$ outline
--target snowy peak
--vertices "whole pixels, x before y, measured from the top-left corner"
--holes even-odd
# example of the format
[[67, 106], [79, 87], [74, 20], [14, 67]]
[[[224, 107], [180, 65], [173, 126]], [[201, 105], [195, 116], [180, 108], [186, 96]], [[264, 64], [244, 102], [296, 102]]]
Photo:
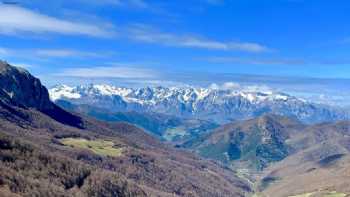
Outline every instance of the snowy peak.
[[266, 113], [274, 113], [279, 115], [292, 116], [297, 118], [306, 122], [317, 122], [339, 120], [347, 119], [349, 115], [344, 112], [325, 106], [312, 103], [284, 93], [269, 91], [255, 91], [240, 89], [196, 88], [198, 87], [159, 87], [129, 88], [106, 85], [97, 85], [92, 84], [85, 86], [81, 86], [71, 87], [64, 85], [57, 86], [49, 90], [50, 96], [53, 101], [64, 100], [76, 105], [88, 105], [94, 107], [103, 108], [115, 112], [119, 111], [124, 112], [130, 111], [143, 112], [152, 112], [178, 116], [186, 118], [198, 118], [210, 120], [214, 120], [218, 122], [226, 122], [235, 119], [244, 119], [256, 117]]
[[160, 101], [170, 99], [176, 99], [181, 102], [185, 103], [190, 102], [192, 103], [207, 99], [209, 97], [217, 99], [224, 98], [241, 97], [252, 103], [257, 102], [279, 100], [285, 101], [289, 99], [297, 99], [284, 93], [266, 92], [238, 91], [239, 90], [225, 90], [206, 88], [182, 87], [151, 87], [132, 89], [134, 88], [126, 88], [107, 85], [95, 85], [91, 84], [87, 86], [82, 86], [70, 87], [66, 85], [58, 85], [49, 90], [51, 99], [55, 101], [59, 99], [78, 99], [84, 96], [120, 96], [126, 101], [130, 100], [137, 101], [144, 103], [148, 101]]
[[81, 97], [81, 96], [78, 92], [74, 90], [74, 88], [64, 85], [59, 85], [49, 90], [49, 92], [51, 100], [55, 101], [59, 99], [77, 99]]

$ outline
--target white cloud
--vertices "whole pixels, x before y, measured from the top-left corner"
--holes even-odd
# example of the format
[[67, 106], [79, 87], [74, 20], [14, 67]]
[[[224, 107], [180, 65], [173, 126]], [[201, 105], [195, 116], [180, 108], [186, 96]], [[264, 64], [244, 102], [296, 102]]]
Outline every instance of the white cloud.
[[208, 88], [210, 89], [214, 89], [215, 90], [220, 89], [220, 86], [218, 84], [214, 83], [210, 84]]
[[72, 50], [68, 49], [39, 49], [33, 51], [34, 55], [40, 56], [43, 57], [54, 57], [58, 58], [75, 57], [79, 57], [77, 58], [85, 57], [92, 58], [97, 57], [101, 57], [107, 54], [103, 53], [91, 52]]
[[233, 90], [249, 92], [263, 92], [268, 93], [276, 91], [276, 89], [274, 89], [266, 85], [242, 85], [238, 83], [229, 81], [230, 82], [225, 82], [221, 84], [214, 83], [210, 84], [208, 88], [212, 89], [221, 90]]
[[350, 59], [325, 59], [321, 58], [317, 59], [292, 58], [277, 57], [266, 58], [259, 58], [253, 57], [249, 58], [235, 57], [229, 57], [225, 56], [223, 57], [217, 56], [219, 57], [212, 56], [214, 57], [208, 57], [194, 58], [198, 60], [203, 60], [207, 62], [215, 63], [232, 64], [254, 65], [284, 65], [295, 66], [308, 65], [312, 66], [319, 65], [326, 65], [330, 66], [339, 65], [348, 65], [350, 61]]
[[224, 42], [188, 35], [179, 35], [170, 33], [166, 33], [158, 31], [148, 26], [142, 25], [135, 25], [130, 27], [128, 33], [128, 37], [133, 40], [141, 42], [158, 44], [162, 45], [180, 47], [195, 48], [199, 48], [217, 50], [227, 50], [253, 52], [259, 53], [260, 52], [266, 52], [271, 50], [267, 47], [257, 43], [243, 42]]
[[111, 51], [88, 51], [69, 49], [20, 49], [4, 48], [0, 48], [0, 56], [7, 57], [12, 57], [33, 58], [38, 58], [36, 57], [45, 58], [101, 58], [108, 57], [117, 54]]
[[97, 37], [110, 37], [114, 35], [114, 32], [106, 30], [101, 27], [91, 24], [74, 22], [67, 20], [56, 18], [38, 13], [31, 10], [15, 6], [0, 5], [0, 34], [15, 35], [25, 32], [36, 33], [55, 33], [69, 35], [83, 35]]
[[270, 87], [265, 85], [249, 85], [251, 86], [246, 86], [242, 89], [245, 91], [252, 92], [262, 92], [269, 93], [274, 91], [275, 90]]
[[[260, 65], [304, 65], [309, 63], [302, 59], [292, 58], [250, 58], [232, 57], [208, 57], [204, 58], [200, 58], [215, 63], [230, 63], [241, 64]], [[317, 62], [312, 62], [315, 63]]]
[[26, 69], [37, 67], [35, 65], [26, 63], [12, 63], [13, 66], [14, 64], [14, 66]]
[[227, 89], [237, 89], [241, 88], [240, 84], [233, 82], [225, 82], [222, 86], [222, 88]]
[[155, 79], [127, 79], [123, 82], [126, 82], [130, 84], [135, 84], [141, 87], [150, 86], [157, 87], [155, 86], [160, 86], [160, 85], [164, 87], [184, 87], [189, 86], [189, 85], [183, 82], [169, 80]]
[[133, 66], [134, 65], [116, 64], [118, 65], [108, 66], [95, 67], [83, 68], [75, 68], [63, 70], [61, 73], [57, 74], [58, 76], [75, 77], [81, 77], [102, 78], [120, 78], [129, 79], [127, 78], [134, 79], [141, 79], [154, 78], [158, 77], [158, 73], [155, 71], [150, 69], [140, 68]]
[[239, 90], [243, 88], [239, 83], [233, 82], [227, 82], [220, 84], [221, 85], [214, 83], [210, 84], [208, 88], [213, 89], [228, 90]]

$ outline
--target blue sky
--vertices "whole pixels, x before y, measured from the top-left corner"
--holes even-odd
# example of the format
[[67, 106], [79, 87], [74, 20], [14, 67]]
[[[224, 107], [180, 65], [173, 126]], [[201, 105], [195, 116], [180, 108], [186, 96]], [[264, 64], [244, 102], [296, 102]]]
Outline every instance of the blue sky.
[[267, 85], [277, 89], [295, 94], [320, 98], [331, 97], [332, 102], [348, 103], [350, 92], [346, 85], [350, 80], [350, 24], [350, 2], [345, 0], [330, 1], [310, 0], [161, 0], [74, 0], [54, 0], [50, 1], [38, 0], [17, 0], [17, 5], [0, 5], [0, 58], [16, 65], [25, 67], [49, 85], [63, 82], [80, 83], [95, 81], [129, 84], [133, 83], [168, 84], [190, 83], [199, 85], [229, 81], [246, 84]]

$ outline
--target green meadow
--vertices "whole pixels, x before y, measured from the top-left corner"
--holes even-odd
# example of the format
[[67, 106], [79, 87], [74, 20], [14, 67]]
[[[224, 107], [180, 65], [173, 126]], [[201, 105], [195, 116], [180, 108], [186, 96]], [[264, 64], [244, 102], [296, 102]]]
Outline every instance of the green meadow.
[[62, 143], [67, 146], [72, 146], [70, 147], [88, 150], [94, 152], [94, 153], [99, 155], [106, 156], [117, 157], [122, 155], [122, 148], [116, 148], [114, 147], [114, 143], [110, 141], [100, 140], [89, 140], [81, 138], [66, 138], [61, 140], [61, 144]]

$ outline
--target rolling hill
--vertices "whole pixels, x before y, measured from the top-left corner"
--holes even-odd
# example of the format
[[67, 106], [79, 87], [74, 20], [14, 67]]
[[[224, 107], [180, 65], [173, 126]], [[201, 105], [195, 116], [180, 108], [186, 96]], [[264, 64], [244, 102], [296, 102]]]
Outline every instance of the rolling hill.
[[187, 145], [202, 156], [216, 160], [226, 164], [237, 171], [239, 176], [250, 181], [252, 186], [257, 193], [257, 196], [304, 196], [318, 196], [337, 195], [344, 196], [349, 194], [350, 176], [349, 154], [350, 148], [350, 121], [343, 121], [332, 123], [324, 123], [313, 125], [305, 125], [295, 119], [269, 114], [257, 118], [244, 121], [236, 121], [220, 127], [211, 133], [203, 136], [196, 140], [188, 142]]

